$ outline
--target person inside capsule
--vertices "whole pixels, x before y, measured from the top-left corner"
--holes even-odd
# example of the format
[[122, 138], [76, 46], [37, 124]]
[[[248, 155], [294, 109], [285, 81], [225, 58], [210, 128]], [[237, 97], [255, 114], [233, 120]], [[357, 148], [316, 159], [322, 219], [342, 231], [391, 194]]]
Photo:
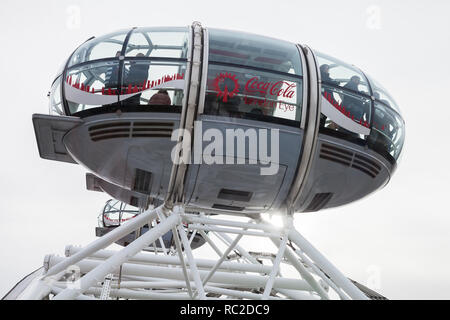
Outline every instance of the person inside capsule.
[[391, 108], [392, 108], [388, 100], [384, 99], [381, 99], [380, 93], [376, 91], [372, 94], [374, 94], [374, 98], [377, 100], [378, 100], [386, 105]]
[[[104, 86], [105, 90], [111, 89], [112, 91], [113, 92], [118, 89], [118, 81], [119, 67], [118, 63], [113, 65], [109, 66], [106, 71], [105, 74]], [[121, 53], [121, 51], [117, 51], [115, 55], [116, 58], [120, 57]]]
[[[319, 69], [320, 69], [321, 81], [332, 84], [335, 86], [339, 86], [339, 82], [331, 78], [330, 73], [329, 75], [330, 65], [326, 64], [322, 64]], [[335, 100], [333, 92], [329, 87], [323, 87], [322, 89], [323, 93], [322, 93], [325, 98], [329, 97], [331, 100], [332, 105], [336, 104], [340, 104]], [[320, 125], [325, 128], [327, 117], [323, 114], [321, 114]], [[332, 120], [330, 124], [328, 124], [328, 128], [333, 129], [337, 129], [337, 125], [332, 122]]]
[[[350, 95], [345, 95], [342, 103], [344, 106], [356, 120], [362, 119], [364, 115], [364, 109], [362, 101], [359, 99]], [[360, 93], [359, 86], [361, 80], [360, 77], [355, 75], [351, 77], [349, 82], [342, 87], [355, 92]]]
[[[193, 119], [204, 121], [210, 127], [225, 131], [229, 128], [281, 128], [280, 140], [281, 150], [280, 164], [288, 177], [294, 179], [309, 127], [314, 127], [316, 134], [311, 140], [323, 141], [323, 151], [329, 143], [341, 144], [350, 151], [375, 157], [379, 154], [395, 166], [403, 144], [404, 122], [394, 100], [367, 75], [356, 67], [326, 55], [316, 53], [308, 58], [299, 46], [279, 40], [252, 35], [210, 29], [199, 75], [198, 106]], [[103, 178], [115, 181], [123, 188], [134, 188], [133, 179], [138, 175], [134, 159], [141, 157], [150, 163], [146, 148], [134, 148], [123, 160], [129, 168], [126, 179], [117, 175], [113, 166], [106, 172], [104, 168], [109, 162], [101, 163], [102, 155], [91, 158], [76, 142], [76, 133], [86, 129], [85, 137], [92, 145], [92, 152], [96, 151], [96, 144], [111, 145], [116, 148], [145, 145], [161, 137], [135, 135], [134, 121], [131, 125], [131, 133], [115, 137], [95, 127], [89, 132], [90, 121], [103, 121], [111, 126], [125, 119], [143, 118], [145, 124], [168, 118], [175, 129], [178, 119], [186, 116], [187, 105], [183, 99], [193, 88], [189, 71], [191, 61], [187, 58], [189, 34], [181, 29], [175, 29], [181, 36], [172, 37], [174, 33], [157, 29], [138, 29], [129, 31], [129, 42], [122, 34], [92, 40], [76, 51], [52, 87], [52, 110], [62, 109], [61, 113], [82, 118], [86, 124], [73, 131], [72, 140], [65, 136], [68, 147], [79, 153], [81, 163], [91, 165], [93, 173], [101, 172]], [[148, 170], [164, 188], [168, 185], [170, 170], [161, 169], [158, 156], [170, 158], [170, 153], [156, 153], [148, 146], [148, 154], [155, 158]], [[200, 199], [196, 205], [209, 206], [219, 203], [219, 191], [199, 190], [192, 181], [192, 199]], [[278, 193], [269, 200], [265, 193], [254, 207], [266, 208], [285, 196]], [[274, 190], [289, 190], [291, 181], [283, 179], [282, 172]], [[237, 179], [229, 183], [232, 177], [227, 173], [222, 175], [224, 189], [235, 183], [241, 189]], [[311, 111], [325, 113], [310, 119]], [[107, 92], [102, 96], [104, 88], [116, 90], [115, 94]], [[337, 203], [344, 203], [350, 198], [343, 196]], [[203, 177], [210, 176], [205, 165]], [[330, 191], [317, 189], [318, 195]], [[317, 82], [316, 71], [321, 77], [321, 82]], [[314, 88], [314, 97], [307, 93]], [[296, 148], [291, 147], [295, 138]], [[151, 191], [160, 190], [157, 185]], [[79, 85], [89, 89], [78, 89]], [[169, 144], [160, 143], [161, 148]], [[160, 192], [151, 196], [161, 196]], [[259, 181], [260, 175], [253, 181]], [[369, 161], [367, 166], [373, 168]]]
[[[363, 123], [367, 126], [370, 121], [371, 107], [371, 102], [368, 98], [369, 93], [367, 83], [361, 79], [365, 79], [364, 75], [358, 70], [354, 68], [325, 55], [319, 54], [319, 68], [322, 84], [322, 94], [333, 106], [338, 107], [343, 114], [358, 123]], [[360, 135], [347, 130], [334, 122], [329, 118], [322, 114], [320, 122], [320, 127], [335, 132], [348, 138], [353, 141], [363, 139]]]
[[[130, 65], [128, 70], [125, 70], [125, 76], [124, 74], [125, 84], [129, 87], [136, 88], [140, 91], [142, 91], [148, 79], [149, 73], [149, 66], [145, 64], [141, 64], [137, 61], [130, 61]], [[138, 93], [124, 101], [124, 106], [133, 106], [140, 105], [141, 101], [141, 97], [142, 93]], [[144, 53], [138, 53], [135, 57], [145, 57]], [[122, 90], [126, 90], [126, 88], [122, 88]]]
[[171, 105], [171, 100], [167, 90], [161, 89], [163, 90], [160, 90], [155, 94], [151, 97], [148, 104], [151, 105]]

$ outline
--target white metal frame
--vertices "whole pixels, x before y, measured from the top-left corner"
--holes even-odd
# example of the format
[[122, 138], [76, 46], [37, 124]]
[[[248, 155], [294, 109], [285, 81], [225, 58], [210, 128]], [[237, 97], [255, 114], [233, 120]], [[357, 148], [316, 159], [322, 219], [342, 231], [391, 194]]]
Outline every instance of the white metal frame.
[[[31, 284], [19, 295], [18, 299], [106, 299], [110, 298], [131, 299], [215, 299], [219, 298], [234, 299], [367, 299], [367, 296], [339, 271], [294, 228], [291, 216], [286, 216], [283, 228], [273, 226], [259, 217], [248, 221], [238, 221], [226, 215], [210, 217], [202, 213], [187, 213], [183, 205], [176, 205], [170, 210], [162, 206], [146, 211], [83, 248], [71, 246], [65, 248], [66, 257], [47, 256], [44, 263], [45, 273], [35, 278]], [[196, 231], [205, 238], [205, 248], [209, 246], [218, 256], [207, 259], [198, 258], [191, 248], [185, 226], [190, 230]], [[161, 221], [120, 251], [104, 250], [119, 239], [157, 218]], [[274, 245], [274, 252], [267, 254], [254, 254], [248, 244], [241, 243], [243, 237], [258, 239], [265, 238], [272, 241]], [[145, 252], [141, 251], [170, 230], [174, 231], [175, 245], [160, 252]], [[283, 275], [286, 265], [297, 272], [292, 275]], [[225, 246], [225, 250], [220, 250], [218, 240]], [[74, 270], [79, 273], [73, 278]], [[232, 251], [238, 259], [232, 258]], [[263, 261], [262, 257], [270, 257]]]

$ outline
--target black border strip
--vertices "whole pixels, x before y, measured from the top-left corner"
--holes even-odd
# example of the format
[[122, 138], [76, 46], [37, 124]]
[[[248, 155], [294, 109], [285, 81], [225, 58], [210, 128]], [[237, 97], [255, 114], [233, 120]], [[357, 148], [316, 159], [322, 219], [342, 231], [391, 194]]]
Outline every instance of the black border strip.
[[124, 58], [126, 53], [126, 49], [130, 38], [136, 27], [133, 27], [128, 33], [124, 40], [122, 47], [121, 54], [119, 58], [118, 79], [118, 84], [117, 82], [118, 88], [120, 85], [120, 89], [118, 91], [117, 102], [119, 105], [121, 109], [123, 105], [123, 104], [120, 98], [123, 85], [122, 84], [122, 75], [124, 67]]
[[[174, 113], [181, 114], [181, 106], [154, 105], [150, 106], [140, 105], [142, 106], [129, 106], [125, 107], [120, 111], [129, 113], [134, 112], [148, 112], [169, 113]], [[112, 105], [107, 106], [103, 106], [89, 109], [80, 111], [71, 115], [81, 118], [86, 118], [91, 116], [103, 114], [114, 113], [118, 111], [120, 107]]]

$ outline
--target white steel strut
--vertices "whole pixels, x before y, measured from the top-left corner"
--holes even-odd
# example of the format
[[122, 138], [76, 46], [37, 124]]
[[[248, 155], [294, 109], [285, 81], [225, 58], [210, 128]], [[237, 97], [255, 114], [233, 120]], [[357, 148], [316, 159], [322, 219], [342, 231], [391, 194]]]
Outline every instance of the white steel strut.
[[[198, 212], [187, 213], [185, 206], [177, 205], [170, 210], [163, 206], [148, 210], [131, 219], [83, 248], [74, 246], [66, 246], [65, 257], [50, 255], [45, 258], [44, 271], [36, 275], [29, 285], [18, 295], [17, 299], [162, 299], [335, 299], [369, 299], [366, 295], [337, 269], [293, 227], [292, 217], [286, 215], [284, 226], [277, 227], [265, 221], [259, 216], [250, 218], [225, 215], [217, 215], [213, 218]], [[116, 241], [145, 225], [150, 226], [149, 230], [118, 251], [107, 248]], [[171, 248], [166, 248], [162, 241], [162, 250], [156, 250], [155, 241], [172, 230], [174, 240]], [[253, 252], [252, 244], [261, 244], [262, 240], [273, 247], [272, 252]], [[205, 244], [196, 250], [191, 250], [191, 242], [196, 234], [203, 237]], [[154, 251], [142, 250], [153, 245]]]

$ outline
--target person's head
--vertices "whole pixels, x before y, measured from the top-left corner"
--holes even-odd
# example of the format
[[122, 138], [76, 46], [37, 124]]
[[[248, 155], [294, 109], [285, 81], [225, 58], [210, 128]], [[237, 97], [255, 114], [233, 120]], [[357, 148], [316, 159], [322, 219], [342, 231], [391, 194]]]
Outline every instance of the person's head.
[[329, 66], [328, 64], [324, 64], [320, 66], [320, 70], [322, 74], [328, 74], [329, 72]]
[[[129, 61], [130, 65], [138, 67], [138, 65], [136, 61], [130, 61], [130, 63]], [[135, 56], [138, 57], [144, 57], [146, 56], [142, 53], [139, 53]]]
[[360, 83], [360, 77], [358, 76], [352, 76], [350, 80], [351, 82], [357, 85], [361, 84]]
[[159, 90], [158, 91], [158, 92], [151, 97], [148, 104], [151, 105], [171, 105], [171, 100], [167, 92], [167, 90], [163, 89]]

